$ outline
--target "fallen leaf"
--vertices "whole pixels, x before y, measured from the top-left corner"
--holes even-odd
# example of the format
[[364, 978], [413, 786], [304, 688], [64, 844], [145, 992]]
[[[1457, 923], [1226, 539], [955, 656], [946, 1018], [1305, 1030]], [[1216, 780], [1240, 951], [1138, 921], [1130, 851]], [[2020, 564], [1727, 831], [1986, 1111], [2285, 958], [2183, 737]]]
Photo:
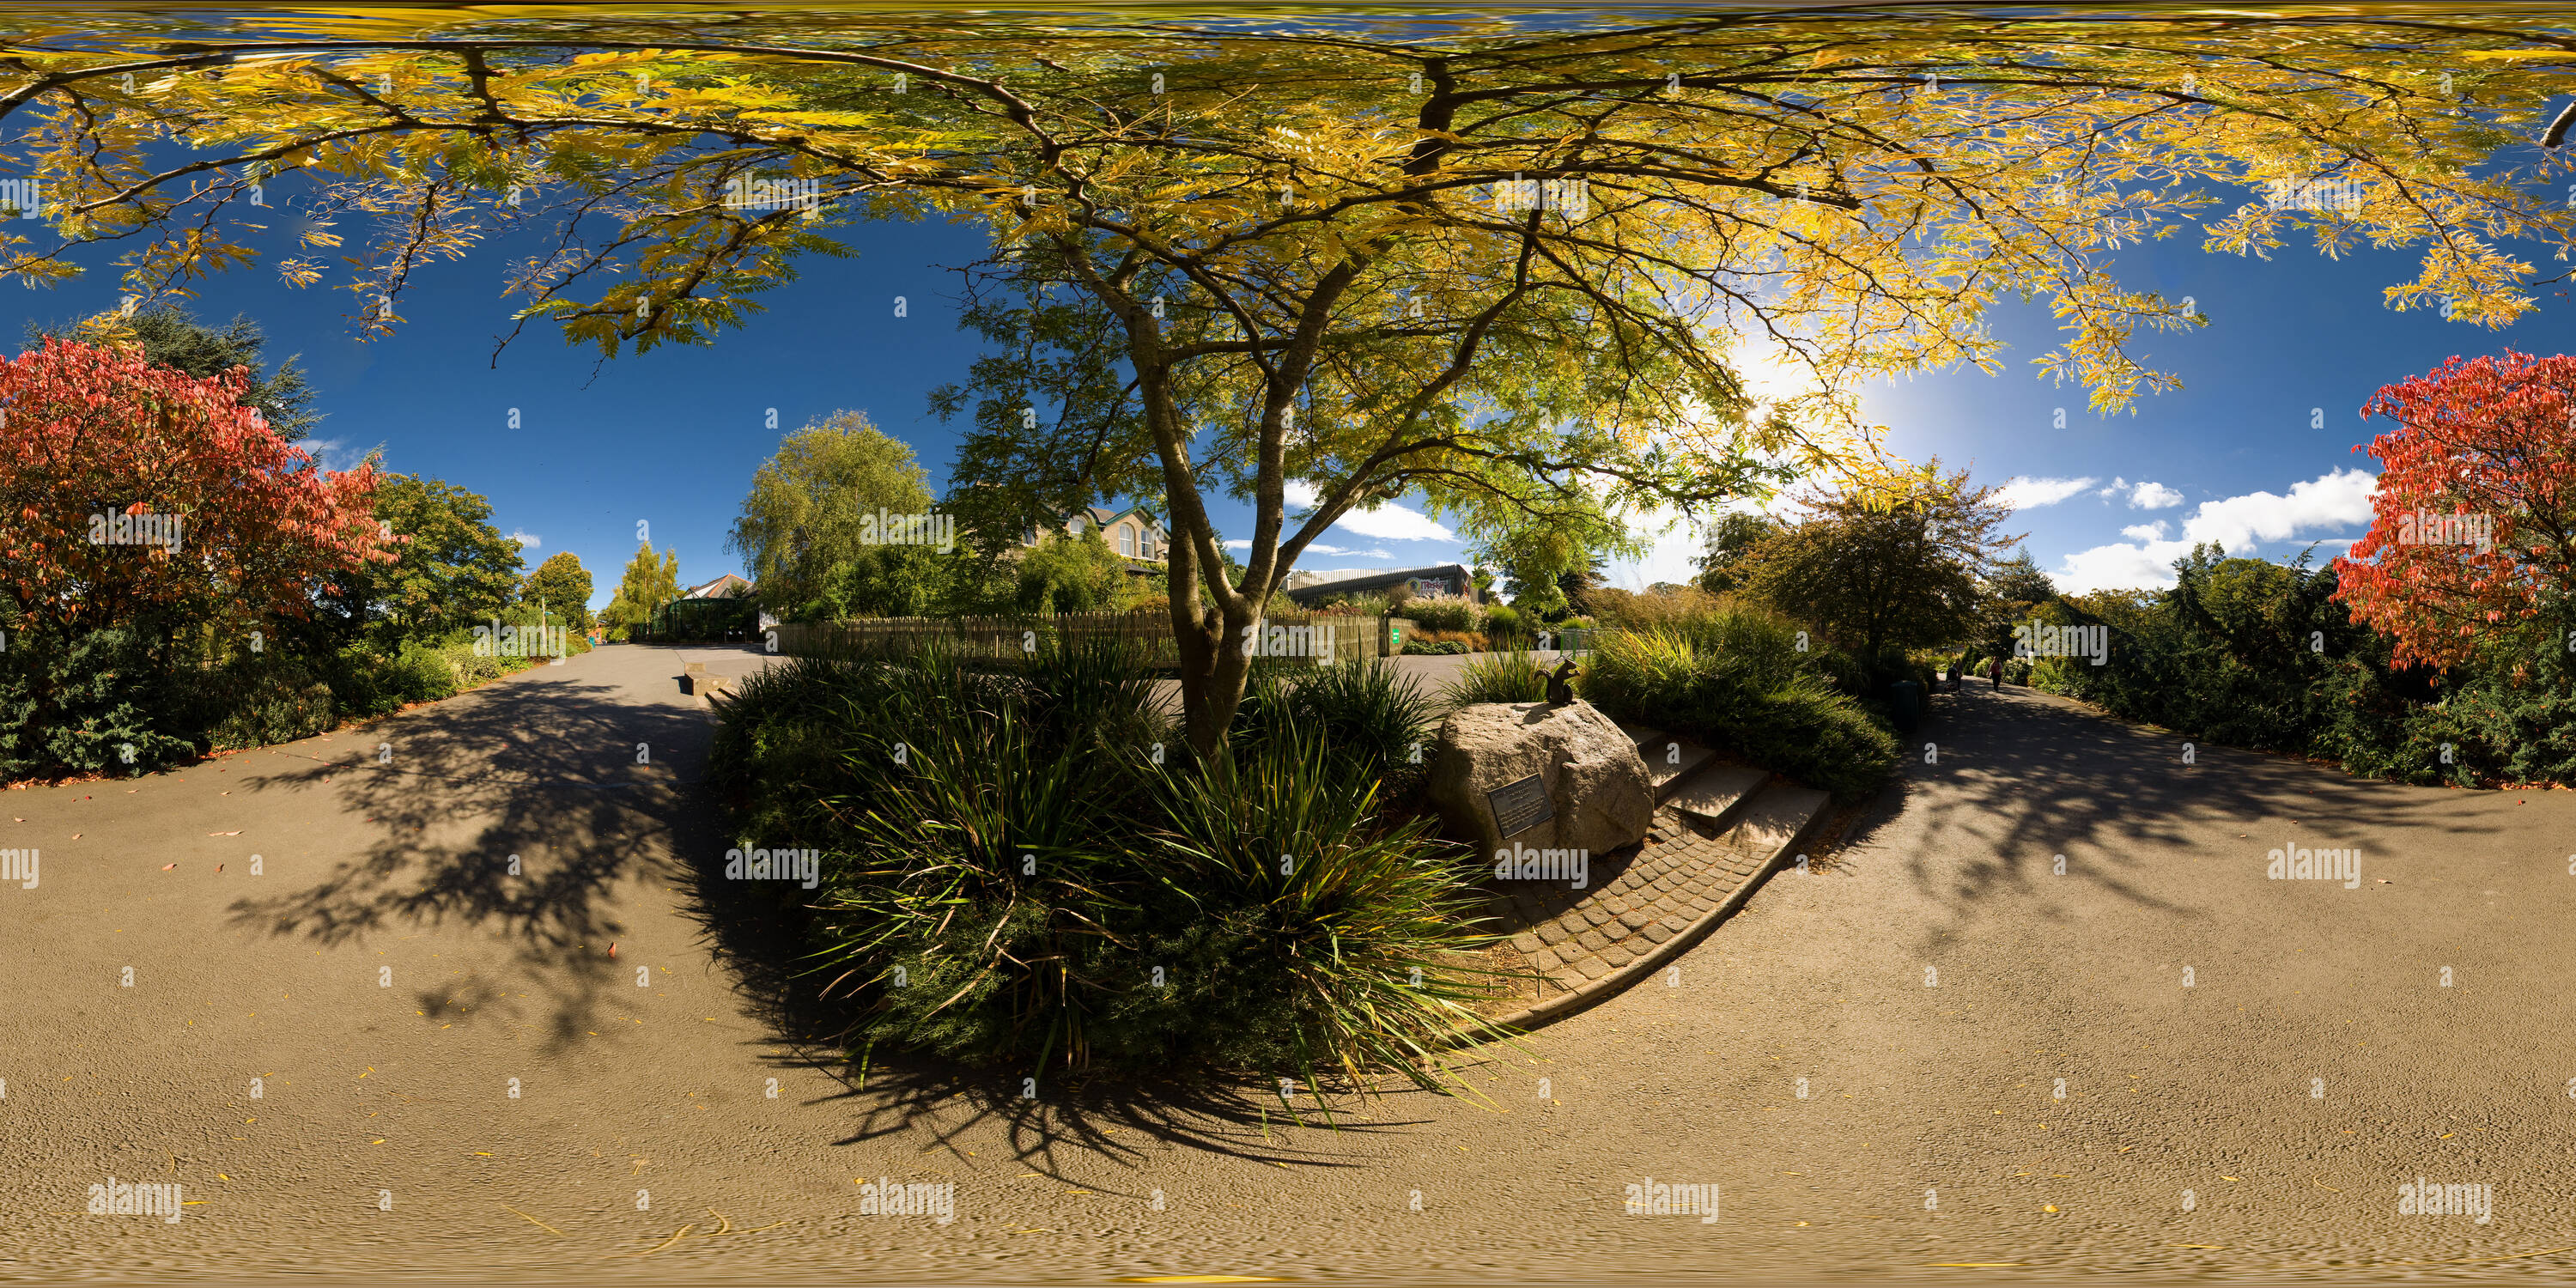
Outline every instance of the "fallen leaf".
[[166, 864], [162, 866], [161, 870], [166, 871], [173, 870], [177, 865], [175, 862], [174, 863]]
[[237, 836], [241, 834], [241, 830], [235, 830], [226, 832], [211, 832], [206, 835], [210, 836]]

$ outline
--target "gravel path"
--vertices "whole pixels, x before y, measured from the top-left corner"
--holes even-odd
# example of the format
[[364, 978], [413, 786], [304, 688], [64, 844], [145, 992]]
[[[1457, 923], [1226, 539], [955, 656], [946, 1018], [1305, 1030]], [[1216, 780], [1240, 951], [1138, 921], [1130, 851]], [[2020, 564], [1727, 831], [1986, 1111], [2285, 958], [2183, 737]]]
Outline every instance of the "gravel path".
[[[2330, 1280], [2567, 1269], [2575, 1118], [2568, 925], [2576, 795], [2400, 789], [2285, 760], [2205, 748], [2185, 767], [2178, 742], [2021, 689], [1945, 697], [1903, 782], [1816, 873], [1783, 873], [1665, 975], [1461, 1071], [1491, 1104], [1401, 1091], [1322, 1119], [1313, 1100], [1105, 1087], [1042, 1087], [894, 1061], [859, 1088], [778, 1041], [771, 990], [701, 933], [685, 864], [725, 846], [681, 784], [698, 777], [710, 722], [674, 682], [687, 659], [742, 674], [756, 655], [622, 646], [529, 673], [381, 725], [148, 778], [0, 793], [0, 847], [42, 848], [38, 888], [0, 884], [0, 1277], [332, 1274], [532, 1279], [1071, 1280], [1210, 1273], [1315, 1280], [1868, 1275], [1986, 1281], [2001, 1273], [2112, 1271]], [[862, 1181], [953, 1185], [953, 1218], [859, 1215]], [[182, 1186], [182, 1220], [83, 1212], [108, 1178]], [[1622, 1215], [1625, 1185], [1718, 1184], [1718, 1217]], [[2267, 849], [2359, 849], [2359, 883], [2265, 878]], [[2400, 1215], [2401, 1184], [2487, 1185], [2492, 1215]]]

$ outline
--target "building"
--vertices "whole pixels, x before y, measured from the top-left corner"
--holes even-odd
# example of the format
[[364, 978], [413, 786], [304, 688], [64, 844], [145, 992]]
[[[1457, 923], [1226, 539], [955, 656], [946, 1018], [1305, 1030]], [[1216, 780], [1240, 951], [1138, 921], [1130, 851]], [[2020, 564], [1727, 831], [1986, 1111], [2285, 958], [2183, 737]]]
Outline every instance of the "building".
[[707, 583], [684, 591], [680, 599], [711, 599], [744, 597], [752, 594], [753, 584], [741, 576], [728, 573]]
[[[1058, 531], [1077, 537], [1089, 530], [1097, 530], [1113, 551], [1128, 559], [1156, 563], [1166, 562], [1169, 545], [1166, 529], [1155, 516], [1139, 507], [1131, 506], [1122, 509], [1095, 505], [1086, 507], [1068, 519]], [[1034, 528], [1024, 534], [1022, 545], [1035, 547], [1046, 533]]]
[[1462, 565], [1454, 564], [1384, 572], [1364, 571], [1349, 572], [1337, 571], [1292, 573], [1284, 593], [1299, 605], [1311, 605], [1332, 597], [1389, 593], [1395, 586], [1404, 586], [1416, 597], [1461, 596], [1471, 603], [1482, 602], [1470, 571]]

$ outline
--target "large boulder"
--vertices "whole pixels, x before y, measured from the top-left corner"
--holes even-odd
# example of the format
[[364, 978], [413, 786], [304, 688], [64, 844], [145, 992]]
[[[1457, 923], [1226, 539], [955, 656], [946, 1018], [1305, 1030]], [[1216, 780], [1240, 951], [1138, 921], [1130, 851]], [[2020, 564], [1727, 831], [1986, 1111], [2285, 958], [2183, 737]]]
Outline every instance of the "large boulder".
[[[1583, 849], [1597, 856], [1640, 841], [1651, 825], [1655, 802], [1649, 773], [1627, 734], [1590, 704], [1578, 701], [1571, 704], [1477, 704], [1458, 709], [1441, 726], [1442, 745], [1428, 779], [1428, 792], [1454, 836], [1475, 842], [1484, 862], [1506, 846], [1540, 849]], [[1490, 794], [1536, 776], [1548, 808], [1538, 808], [1538, 793], [1524, 787], [1496, 802]], [[1553, 815], [1506, 834], [1503, 828], [1538, 813]], [[1510, 818], [1497, 819], [1498, 805]]]

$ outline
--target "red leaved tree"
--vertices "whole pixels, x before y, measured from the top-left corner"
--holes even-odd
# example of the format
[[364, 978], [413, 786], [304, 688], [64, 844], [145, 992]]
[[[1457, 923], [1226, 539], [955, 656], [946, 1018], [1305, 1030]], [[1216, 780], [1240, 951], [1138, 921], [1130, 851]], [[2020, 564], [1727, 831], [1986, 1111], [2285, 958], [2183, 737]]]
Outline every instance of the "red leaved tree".
[[2366, 450], [2382, 463], [2371, 531], [2334, 564], [2343, 600], [2355, 619], [2395, 638], [2394, 662], [2454, 665], [2468, 660], [2481, 636], [2530, 622], [2545, 611], [2571, 611], [2567, 597], [2576, 563], [2576, 356], [2538, 358], [2510, 351], [2502, 357], [2452, 358], [2430, 375], [2382, 387], [2361, 412], [2394, 418], [2399, 428], [2376, 437]]
[[247, 369], [202, 379], [146, 363], [138, 347], [51, 340], [0, 364], [0, 593], [15, 609], [19, 629], [74, 634], [103, 627], [151, 623], [172, 627], [302, 616], [335, 576], [383, 555], [368, 501], [377, 479], [373, 467], [330, 473], [270, 429], [256, 410], [239, 405]]

